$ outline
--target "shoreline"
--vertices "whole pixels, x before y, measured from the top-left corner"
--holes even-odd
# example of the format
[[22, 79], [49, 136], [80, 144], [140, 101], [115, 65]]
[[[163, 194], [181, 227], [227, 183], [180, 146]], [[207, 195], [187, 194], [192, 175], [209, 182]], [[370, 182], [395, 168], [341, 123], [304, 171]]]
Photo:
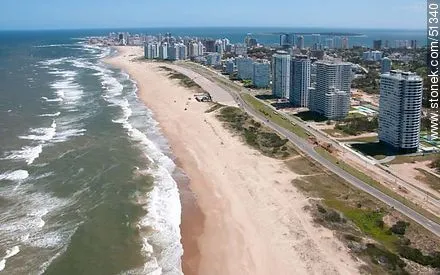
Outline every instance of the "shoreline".
[[307, 198], [292, 186], [291, 182], [297, 175], [286, 168], [283, 162], [263, 156], [243, 143], [235, 136], [223, 127], [213, 114], [204, 113], [209, 105], [191, 100], [191, 91], [170, 80], [158, 67], [164, 63], [133, 62], [129, 60], [142, 55], [142, 47], [125, 47], [118, 49], [119, 54], [108, 58], [105, 62], [126, 72], [137, 82], [139, 98], [152, 110], [156, 119], [169, 142], [178, 167], [184, 171], [189, 180], [188, 185], [178, 181], [182, 205], [182, 216], [181, 233], [184, 252], [182, 259], [182, 264], [185, 274], [308, 274], [326, 270], [328, 274], [358, 274], [360, 263], [355, 260], [330, 230], [315, 225], [310, 214], [304, 209], [309, 203]]

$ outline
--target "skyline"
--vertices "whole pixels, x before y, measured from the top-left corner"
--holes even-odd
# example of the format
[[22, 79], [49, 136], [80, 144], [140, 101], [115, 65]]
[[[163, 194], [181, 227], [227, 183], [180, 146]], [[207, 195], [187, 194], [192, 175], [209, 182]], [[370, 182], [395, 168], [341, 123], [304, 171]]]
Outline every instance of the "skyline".
[[30, 0], [24, 0], [19, 3], [10, 1], [3, 3], [0, 13], [0, 30], [40, 30], [63, 29], [96, 29], [119, 28], [138, 28], [195, 27], [199, 26], [210, 27], [266, 27], [305, 28], [379, 29], [419, 30], [426, 27], [425, 3], [415, 0], [392, 0], [385, 3], [378, 0], [354, 3], [348, 0], [340, 0], [336, 3], [321, 0], [310, 3], [297, 3], [283, 0], [276, 5], [269, 5], [265, 3], [257, 3], [247, 0], [236, 2], [229, 0], [223, 1], [221, 5], [214, 5], [207, 9], [209, 2], [202, 6], [199, 1], [191, 0], [183, 2], [175, 0], [151, 4], [143, 0], [134, 0], [128, 3], [124, 3], [125, 10], [121, 11], [119, 3], [115, 0], [96, 0], [89, 4], [84, 0], [80, 0], [73, 2], [63, 2], [52, 0], [41, 2]]

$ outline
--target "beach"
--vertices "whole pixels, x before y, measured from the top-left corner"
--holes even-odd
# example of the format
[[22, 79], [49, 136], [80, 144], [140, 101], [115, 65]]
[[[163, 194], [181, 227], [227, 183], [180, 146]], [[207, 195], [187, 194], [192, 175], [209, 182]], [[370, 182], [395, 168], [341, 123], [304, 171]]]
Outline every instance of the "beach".
[[[176, 67], [167, 63], [147, 62], [135, 58], [143, 56], [143, 49], [139, 47], [117, 47], [119, 54], [104, 61], [126, 72], [137, 84], [139, 97], [153, 113], [169, 143], [178, 166], [185, 174], [188, 180], [179, 182], [183, 214], [181, 227], [182, 241], [184, 251], [182, 267], [185, 274], [347, 274], [357, 274], [362, 263], [355, 259], [348, 250], [330, 230], [316, 224], [307, 209], [310, 204], [309, 199], [295, 188], [291, 182], [297, 175], [286, 167], [283, 161], [267, 157], [246, 145], [236, 136], [227, 130], [215, 116], [215, 112], [204, 112], [211, 106], [207, 103], [198, 102], [193, 98], [194, 91], [180, 85], [178, 80], [170, 79], [160, 66]], [[223, 104], [235, 104], [226, 97]], [[216, 93], [214, 89], [209, 93]]]

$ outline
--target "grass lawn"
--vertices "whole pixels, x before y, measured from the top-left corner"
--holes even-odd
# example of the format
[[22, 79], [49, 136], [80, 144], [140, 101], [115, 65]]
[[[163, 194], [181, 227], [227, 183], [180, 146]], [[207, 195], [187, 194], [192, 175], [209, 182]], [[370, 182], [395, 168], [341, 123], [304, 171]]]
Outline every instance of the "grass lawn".
[[253, 96], [242, 92], [241, 96], [244, 100], [256, 110], [263, 114], [266, 118], [272, 121], [282, 127], [292, 132], [302, 138], [307, 139], [310, 134], [301, 127], [297, 125], [293, 125], [288, 119], [284, 117], [279, 113], [274, 110]]

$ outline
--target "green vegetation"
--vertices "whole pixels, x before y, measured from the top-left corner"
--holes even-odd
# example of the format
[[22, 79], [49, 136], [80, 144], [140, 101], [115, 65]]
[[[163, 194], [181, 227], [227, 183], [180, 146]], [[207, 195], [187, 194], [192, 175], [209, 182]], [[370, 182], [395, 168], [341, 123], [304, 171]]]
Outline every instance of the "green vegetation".
[[362, 116], [362, 117], [351, 118], [347, 118], [342, 121], [337, 123], [335, 127], [335, 129], [340, 130], [349, 135], [358, 135], [365, 132], [373, 132], [377, 130], [378, 128], [378, 118], [376, 117], [370, 118]]
[[370, 185], [379, 190], [385, 194], [399, 201], [410, 208], [420, 213], [426, 217], [437, 223], [440, 223], [440, 218], [416, 204], [406, 199], [380, 183], [364, 173], [353, 167], [349, 165], [343, 161], [338, 159], [322, 147], [316, 147], [315, 150], [321, 155], [339, 167], [355, 177]]
[[353, 88], [360, 89], [367, 93], [372, 94], [378, 94], [379, 92], [379, 83], [380, 77], [379, 72], [377, 68], [372, 66], [368, 66], [368, 72], [364, 77], [356, 78], [353, 80], [352, 85]]
[[327, 118], [324, 116], [320, 114], [314, 112], [308, 111], [303, 111], [305, 112], [300, 112], [294, 115], [304, 121], [309, 121], [320, 122], [327, 121]]
[[190, 78], [185, 75], [174, 70], [165, 66], [159, 66], [159, 68], [168, 72], [168, 77], [171, 79], [176, 79], [180, 80], [180, 84], [185, 87], [188, 88], [193, 89], [202, 90], [202, 88]]
[[420, 264], [424, 266], [430, 266], [434, 268], [440, 268], [440, 251], [435, 251], [437, 252], [432, 253], [432, 255], [424, 255], [419, 249], [410, 247], [408, 246], [401, 246], [399, 249], [399, 254], [403, 257], [410, 260]]
[[242, 80], [242, 82], [245, 88], [246, 87], [252, 87], [253, 85], [253, 84], [252, 80], [248, 79], [244, 79], [246, 80]]
[[248, 94], [242, 93], [240, 96], [245, 100], [247, 104], [251, 105], [254, 109], [259, 111], [261, 113], [268, 119], [272, 121], [282, 127], [305, 139], [311, 135], [301, 127], [293, 124], [286, 118], [268, 106], [264, 103], [253, 96]]
[[375, 264], [383, 266], [390, 274], [410, 274], [404, 269], [406, 265], [404, 261], [397, 255], [372, 243], [368, 243], [364, 253], [370, 257]]
[[297, 153], [291, 144], [287, 140], [282, 138], [277, 134], [254, 120], [247, 114], [240, 109], [235, 107], [223, 107], [217, 116], [223, 123], [224, 121], [226, 127], [233, 130], [241, 136], [247, 144], [263, 153], [264, 155], [280, 159], [284, 159], [297, 154]]

